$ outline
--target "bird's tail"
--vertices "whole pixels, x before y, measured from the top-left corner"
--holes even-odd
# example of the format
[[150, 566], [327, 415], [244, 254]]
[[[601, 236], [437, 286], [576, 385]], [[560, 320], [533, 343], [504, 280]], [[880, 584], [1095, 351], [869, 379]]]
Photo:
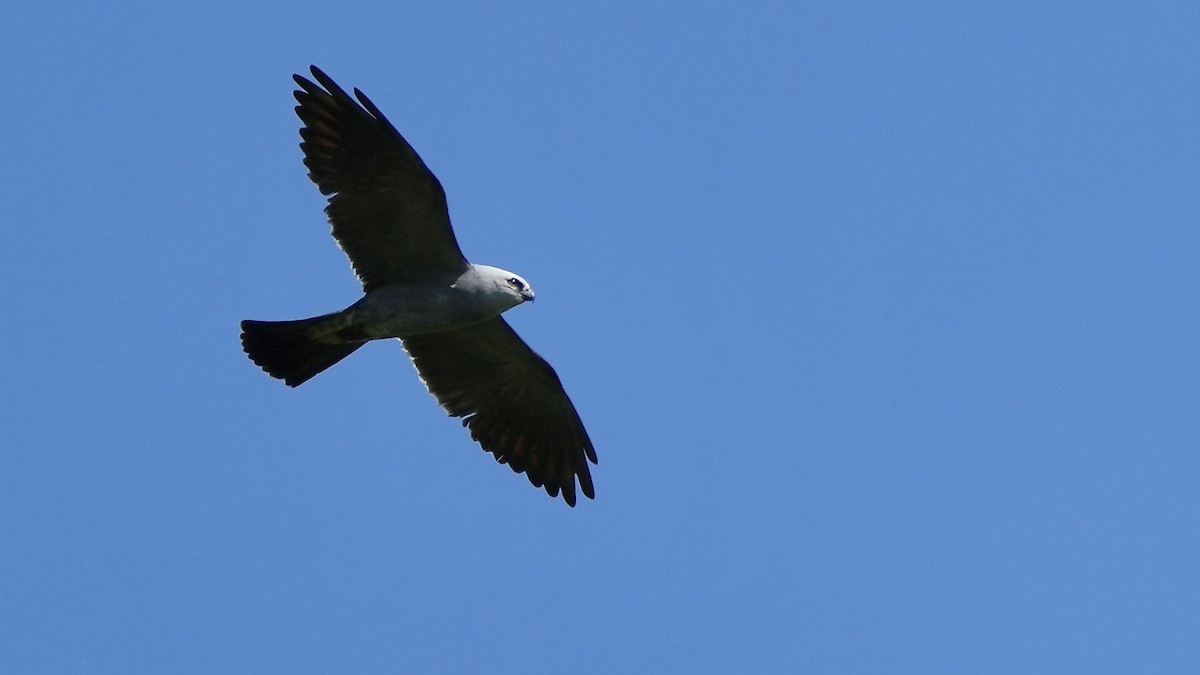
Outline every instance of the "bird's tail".
[[273, 377], [283, 380], [288, 386], [296, 387], [348, 356], [365, 342], [325, 343], [310, 338], [310, 329], [337, 315], [332, 314], [312, 318], [290, 321], [263, 321], [245, 320], [241, 322], [241, 340], [243, 348], [252, 361]]

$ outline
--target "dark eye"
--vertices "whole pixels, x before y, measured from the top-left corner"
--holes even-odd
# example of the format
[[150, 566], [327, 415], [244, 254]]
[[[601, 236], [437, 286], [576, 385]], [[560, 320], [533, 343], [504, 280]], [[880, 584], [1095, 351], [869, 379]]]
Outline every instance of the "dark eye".
[[524, 282], [514, 276], [507, 281], [518, 290], [524, 290], [525, 286]]

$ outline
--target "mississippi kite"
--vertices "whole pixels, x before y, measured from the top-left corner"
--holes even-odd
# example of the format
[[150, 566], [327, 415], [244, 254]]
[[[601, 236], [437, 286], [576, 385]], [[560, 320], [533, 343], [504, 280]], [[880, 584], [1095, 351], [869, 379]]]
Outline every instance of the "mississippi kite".
[[400, 338], [423, 383], [450, 416], [460, 417], [476, 442], [516, 472], [524, 472], [532, 484], [574, 507], [576, 481], [584, 496], [595, 498], [588, 462], [597, 463], [596, 452], [575, 409], [551, 366], [527, 346], [499, 314], [535, 297], [523, 277], [497, 268], [469, 263], [461, 252], [452, 229], [443, 187], [409, 144], [364, 93], [354, 89], [355, 100], [314, 65], [310, 70], [317, 83], [295, 74], [304, 162], [321, 193], [328, 196], [327, 212], [333, 236], [348, 257], [364, 289], [364, 296], [345, 310], [300, 321], [241, 321], [241, 343], [249, 358], [266, 372], [294, 388], [340, 361], [371, 339]]

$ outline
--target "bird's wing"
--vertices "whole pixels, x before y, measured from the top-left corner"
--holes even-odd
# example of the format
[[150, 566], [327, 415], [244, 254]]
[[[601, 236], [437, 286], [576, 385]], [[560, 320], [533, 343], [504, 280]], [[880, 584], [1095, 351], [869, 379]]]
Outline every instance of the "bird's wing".
[[319, 69], [314, 66], [310, 69], [319, 86], [299, 75], [293, 76], [300, 89], [293, 93], [299, 103], [295, 111], [303, 123], [301, 146], [310, 177], [330, 202], [326, 209], [334, 236], [350, 260], [366, 291], [389, 283], [422, 280], [461, 273], [468, 264], [457, 243], [450, 223], [444, 189], [416, 152], [370, 100], [355, 88], [356, 101]]
[[588, 462], [597, 463], [595, 450], [579, 417], [553, 368], [532, 350], [501, 317], [496, 318], [459, 329], [404, 338], [403, 343], [424, 383], [449, 415], [463, 418], [463, 425], [470, 428], [473, 439], [516, 472], [524, 472], [533, 485], [544, 488], [553, 498], [561, 492], [568, 505], [575, 506], [575, 482], [586, 497], [595, 498]]

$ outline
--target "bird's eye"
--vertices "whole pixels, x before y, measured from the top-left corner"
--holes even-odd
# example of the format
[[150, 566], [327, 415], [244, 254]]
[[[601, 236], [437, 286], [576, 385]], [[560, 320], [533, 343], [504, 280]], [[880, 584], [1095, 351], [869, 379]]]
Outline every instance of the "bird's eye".
[[518, 290], [524, 290], [525, 286], [524, 282], [514, 276], [507, 281]]

